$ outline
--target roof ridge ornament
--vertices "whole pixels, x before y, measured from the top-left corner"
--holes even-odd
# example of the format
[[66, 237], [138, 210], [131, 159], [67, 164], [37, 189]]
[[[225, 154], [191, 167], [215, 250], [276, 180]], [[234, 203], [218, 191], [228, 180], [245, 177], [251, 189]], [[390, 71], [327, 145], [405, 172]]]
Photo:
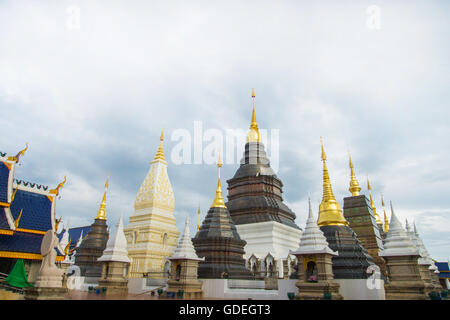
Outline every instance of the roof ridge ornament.
[[20, 156], [24, 155], [28, 148], [28, 142], [26, 142], [26, 147], [20, 151], [14, 156], [11, 156], [7, 158], [7, 160], [16, 162], [17, 163], [19, 162], [20, 158]]
[[63, 187], [63, 185], [66, 183], [67, 179], [66, 181], [66, 176], [64, 176], [64, 180], [60, 183], [59, 183], [55, 189], [52, 189], [48, 192], [51, 194], [55, 194], [57, 197], [59, 194], [59, 189]]

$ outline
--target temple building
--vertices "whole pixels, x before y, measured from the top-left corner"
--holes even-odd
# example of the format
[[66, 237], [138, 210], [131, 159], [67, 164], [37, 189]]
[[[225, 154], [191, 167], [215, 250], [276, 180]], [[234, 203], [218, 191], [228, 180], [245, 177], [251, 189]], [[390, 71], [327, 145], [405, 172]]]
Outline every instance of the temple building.
[[163, 147], [163, 133], [161, 133], [160, 142], [158, 149], [154, 158], [150, 163], [150, 168], [138, 192], [134, 206], [134, 212], [129, 219], [129, 223], [124, 230], [128, 245], [128, 254], [132, 261], [130, 268], [130, 278], [142, 278], [146, 277], [160, 279], [167, 278], [170, 267], [170, 262], [168, 259], [173, 253], [177, 245], [179, 235], [174, 214], [174, 206], [175, 202], [174, 195], [167, 171], [167, 163], [165, 159]]
[[356, 233], [349, 227], [349, 223], [345, 218], [339, 204], [334, 197], [326, 164], [326, 157], [322, 141], [323, 179], [323, 197], [319, 209], [318, 225], [324, 234], [328, 242], [330, 249], [338, 252], [338, 256], [333, 257], [333, 273], [335, 279], [366, 279], [368, 276], [367, 270], [369, 266], [374, 264], [373, 259], [368, 253], [367, 249], [363, 247], [357, 237]]
[[[50, 187], [15, 179], [15, 170], [17, 164], [28, 148], [28, 145], [14, 156], [7, 156], [5, 152], [0, 154], [0, 272], [9, 274], [18, 259], [23, 259], [28, 276], [28, 280], [33, 283], [37, 277], [42, 259], [40, 250], [43, 237], [48, 230], [57, 230], [58, 224], [55, 214], [56, 199], [66, 179], [54, 189], [49, 190]], [[57, 251], [56, 261], [64, 260], [63, 252]]]
[[241, 239], [223, 199], [220, 177], [220, 168], [222, 165], [219, 155], [218, 167], [219, 171], [219, 176], [214, 200], [196, 235], [192, 240], [197, 256], [206, 260], [199, 262], [198, 271], [198, 278], [203, 279], [218, 279], [222, 278], [239, 279], [249, 279], [253, 277], [250, 272], [245, 266], [244, 253], [244, 248], [246, 241]]
[[86, 236], [86, 237], [76, 249], [75, 263], [80, 269], [80, 273], [82, 277], [85, 277], [85, 284], [96, 284], [102, 273], [102, 264], [96, 260], [102, 256], [103, 252], [105, 249], [109, 236], [108, 227], [106, 223], [107, 222], [106, 207], [106, 197], [109, 177], [108, 177], [105, 184], [104, 194], [97, 215]]
[[244, 257], [248, 265], [255, 273], [263, 276], [277, 272], [279, 277], [284, 277], [285, 266], [290, 267], [290, 258], [289, 251], [297, 249], [302, 230], [295, 223], [296, 214], [283, 202], [282, 193], [283, 183], [276, 175], [270, 166], [270, 162], [266, 155], [264, 145], [261, 140], [255, 113], [255, 95], [253, 90], [252, 95], [253, 107], [252, 118], [246, 142], [244, 155], [240, 162], [240, 166], [232, 178], [228, 180], [228, 201], [226, 205], [241, 238], [246, 241]]
[[[348, 222], [350, 227], [356, 234], [358, 239], [380, 269], [382, 275], [386, 275], [386, 267], [384, 259], [379, 256], [380, 251], [383, 250], [383, 242], [380, 230], [379, 222], [381, 221], [379, 216], [376, 212], [373, 203], [372, 195], [370, 193], [370, 204], [368, 198], [364, 195], [360, 195], [361, 188], [355, 174], [352, 160], [349, 153], [350, 179], [350, 185], [349, 190], [352, 195], [353, 196], [344, 198], [344, 204], [343, 209], [345, 218]], [[370, 184], [368, 184], [369, 188], [370, 191]]]

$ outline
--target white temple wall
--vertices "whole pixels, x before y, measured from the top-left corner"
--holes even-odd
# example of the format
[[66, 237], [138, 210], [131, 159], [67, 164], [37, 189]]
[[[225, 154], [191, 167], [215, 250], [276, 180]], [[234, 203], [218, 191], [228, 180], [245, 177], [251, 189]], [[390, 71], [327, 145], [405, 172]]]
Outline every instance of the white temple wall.
[[373, 289], [374, 285], [372, 284], [370, 279], [334, 279], [334, 282], [339, 283], [340, 287], [339, 292], [343, 296], [344, 300], [385, 300], [384, 280], [379, 280], [379, 284]]

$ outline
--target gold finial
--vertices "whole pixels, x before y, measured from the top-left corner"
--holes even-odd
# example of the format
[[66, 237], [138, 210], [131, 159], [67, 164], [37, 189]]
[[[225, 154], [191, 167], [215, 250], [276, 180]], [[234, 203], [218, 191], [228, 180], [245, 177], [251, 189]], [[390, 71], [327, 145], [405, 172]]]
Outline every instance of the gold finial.
[[68, 243], [64, 249], [64, 254], [65, 256], [69, 254], [70, 252], [71, 239], [69, 237], [69, 241]]
[[323, 145], [323, 140], [321, 136], [322, 156], [321, 156], [323, 163], [323, 197], [319, 207], [319, 215], [317, 223], [320, 228], [320, 226], [337, 225], [348, 225], [348, 223], [344, 217], [341, 209], [339, 204], [336, 200], [332, 191], [330, 180], [327, 169], [326, 164], [326, 156]]
[[17, 193], [18, 189], [18, 188], [14, 190], [12, 195], [11, 198], [10, 204], [11, 203], [14, 201], [16, 193]]
[[106, 195], [107, 189], [109, 185], [109, 173], [105, 184], [105, 189], [102, 201], [97, 215], [96, 219], [99, 219], [106, 220]]
[[18, 217], [15, 221], [14, 224], [16, 229], [18, 228], [19, 222], [21, 218], [23, 210], [22, 208], [21, 210]]
[[247, 136], [247, 142], [260, 142], [261, 140], [257, 122], [256, 123], [255, 106], [255, 93], [253, 88], [252, 91], [252, 101], [253, 105], [252, 118], [250, 126], [250, 130]]
[[28, 148], [28, 142], [26, 142], [26, 147], [22, 150], [18, 152], [15, 156], [8, 157], [7, 160], [11, 161], [15, 161], [17, 164], [18, 160], [19, 162], [20, 156], [24, 155]]
[[164, 139], [163, 130], [162, 130], [160, 138], [160, 142], [159, 146], [157, 150], [157, 152], [154, 158], [154, 160], [160, 159], [165, 161], [165, 159], [163, 147], [163, 141]]
[[349, 190], [352, 194], [352, 196], [359, 196], [360, 194], [361, 186], [360, 188], [359, 183], [355, 176], [354, 169], [350, 153], [350, 150], [349, 152], [349, 164], [351, 171], [351, 177]]
[[66, 183], [67, 179], [66, 181], [66, 176], [64, 176], [64, 181], [62, 181], [62, 182], [58, 184], [56, 188], [49, 191], [50, 194], [55, 194], [57, 197], [59, 194], [59, 189], [63, 187], [63, 185]]
[[387, 233], [388, 233], [389, 229], [389, 220], [388, 220], [386, 212], [384, 208], [385, 204], [384, 203], [383, 195], [381, 193], [382, 208], [383, 206], [384, 214], [384, 232]]
[[198, 211], [198, 217], [197, 232], [199, 230], [200, 218], [200, 204], [199, 202]]
[[367, 174], [367, 187], [369, 191], [370, 200], [370, 204], [374, 214], [376, 221], [377, 225], [382, 225], [383, 223], [379, 215], [376, 211], [376, 208], [375, 208], [373, 199], [371, 193], [371, 188], [368, 176]]
[[220, 155], [220, 151], [219, 154], [219, 159], [217, 164], [218, 170], [218, 181], [216, 191], [216, 195], [214, 200], [211, 206], [211, 208], [216, 207], [226, 208], [224, 200], [222, 195], [222, 191], [220, 177], [220, 169], [222, 166], [221, 158]]
[[58, 230], [59, 223], [61, 222], [62, 216], [58, 219], [55, 219], [55, 232], [59, 231]]

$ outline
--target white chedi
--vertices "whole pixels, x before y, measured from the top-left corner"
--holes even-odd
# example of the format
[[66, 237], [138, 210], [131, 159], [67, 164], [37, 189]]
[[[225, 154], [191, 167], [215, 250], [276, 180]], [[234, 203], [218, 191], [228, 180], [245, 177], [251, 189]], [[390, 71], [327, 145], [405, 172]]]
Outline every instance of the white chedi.
[[391, 202], [390, 201], [391, 211], [391, 220], [389, 226], [389, 230], [386, 236], [384, 244], [384, 248], [380, 254], [380, 256], [386, 256], [384, 257], [396, 256], [419, 255], [419, 252], [403, 228], [400, 222], [396, 216]]
[[[414, 222], [414, 231], [413, 231], [417, 240], [417, 242], [420, 247], [426, 256], [423, 261], [424, 261], [428, 262], [423, 264], [430, 264], [430, 266], [428, 269], [435, 272], [435, 273], [439, 273], [438, 269], [431, 257], [422, 240], [420, 237], [415, 224]], [[421, 264], [420, 262], [420, 258], [419, 260], [419, 264]]]
[[331, 250], [325, 236], [318, 226], [317, 223], [317, 219], [315, 219], [312, 211], [310, 199], [309, 200], [309, 215], [306, 224], [306, 226], [302, 234], [300, 239], [299, 248], [294, 251], [289, 252], [294, 255], [306, 254], [310, 254], [327, 253], [333, 255], [338, 255], [338, 252]]
[[175, 250], [173, 254], [169, 259], [172, 260], [178, 259], [193, 260], [203, 261], [205, 260], [204, 256], [203, 258], [199, 258], [196, 253], [193, 245], [191, 240], [189, 228], [189, 217], [186, 218], [186, 219], [184, 231], [182, 236], [179, 241], [178, 245]]
[[114, 234], [109, 237], [107, 244], [102, 256], [97, 261], [110, 261], [123, 262], [130, 263], [131, 261], [128, 255], [127, 247], [127, 243], [123, 229], [122, 216], [121, 215]]
[[416, 233], [411, 227], [407, 219], [406, 222], [406, 232], [409, 237], [417, 249], [418, 249], [420, 256], [418, 260], [418, 264], [421, 265], [431, 265], [432, 263], [431, 257], [429, 255], [422, 241], [419, 241], [418, 235]]

